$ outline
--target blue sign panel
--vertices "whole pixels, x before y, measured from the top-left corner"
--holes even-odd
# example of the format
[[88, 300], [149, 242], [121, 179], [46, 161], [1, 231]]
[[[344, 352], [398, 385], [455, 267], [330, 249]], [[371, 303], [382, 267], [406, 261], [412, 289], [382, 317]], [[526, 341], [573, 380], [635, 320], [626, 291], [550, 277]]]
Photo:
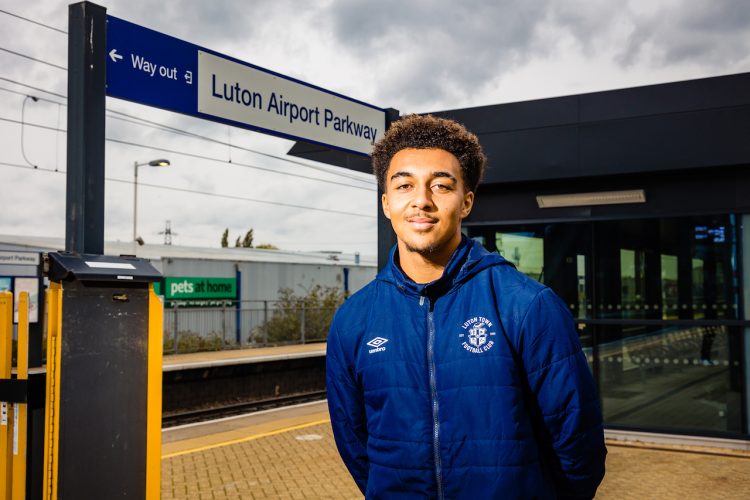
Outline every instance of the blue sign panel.
[[199, 47], [181, 40], [111, 16], [107, 16], [107, 60], [106, 77], [107, 95], [151, 106], [187, 114], [195, 114], [197, 107], [197, 56]]
[[112, 16], [107, 16], [107, 42], [106, 91], [109, 96], [292, 139], [298, 139], [360, 154], [369, 154], [373, 145], [385, 131], [385, 113], [382, 109], [209, 50]]

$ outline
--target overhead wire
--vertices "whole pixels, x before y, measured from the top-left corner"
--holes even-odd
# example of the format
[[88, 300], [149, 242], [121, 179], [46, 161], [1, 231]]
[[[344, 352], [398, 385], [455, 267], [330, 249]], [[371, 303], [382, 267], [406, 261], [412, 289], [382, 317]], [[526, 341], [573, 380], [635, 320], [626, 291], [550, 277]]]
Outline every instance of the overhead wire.
[[0, 51], [2, 51], [24, 58], [37, 62], [44, 64], [63, 70], [67, 71], [67, 67], [66, 67], [28, 55], [18, 52], [2, 47], [0, 47]]
[[[226, 143], [194, 133], [159, 124], [160, 126], [187, 134], [221, 144], [225, 144], [232, 148], [232, 147], [279, 160], [299, 165], [328, 173], [345, 177], [364, 182], [375, 182], [370, 179], [365, 179], [352, 175], [348, 175], [342, 172], [335, 172], [325, 168], [304, 163], [280, 156], [262, 152], [248, 148], [232, 145], [231, 142]], [[61, 30], [7, 11], [0, 9], [1, 12], [47, 28], [66, 34], [68, 33]], [[134, 117], [115, 110], [109, 110], [109, 111], [120, 114], [149, 123], [155, 123], [138, 117]], [[5, 49], [0, 48], [14, 54], [34, 60], [36, 59], [26, 55]], [[64, 98], [65, 96], [28, 86], [32, 88]], [[38, 61], [58, 68], [67, 69], [60, 66], [39, 60]], [[12, 81], [8, 79], [0, 77], [0, 79], [7, 81]]]
[[29, 18], [7, 11], [3, 9], [0, 9], [0, 13], [1, 13], [32, 23], [55, 31], [63, 34], [67, 34], [67, 31], [57, 28]]
[[[364, 179], [351, 175], [347, 175], [298, 161], [231, 144], [231, 135], [227, 135], [229, 140], [225, 142], [188, 131], [165, 125], [115, 110], [109, 109], [110, 113], [118, 114], [131, 119], [118, 118], [127, 122], [135, 124], [147, 124], [159, 129], [216, 143], [227, 145], [230, 152], [228, 161], [169, 149], [149, 146], [128, 141], [123, 141], [107, 137], [108, 141], [136, 147], [142, 147], [212, 161], [217, 161], [245, 167], [263, 170], [278, 174], [289, 175], [306, 179], [331, 183], [349, 187], [370, 190], [374, 189], [347, 184], [325, 179], [321, 179], [231, 161], [231, 149], [236, 148], [267, 157], [295, 164], [327, 173], [337, 175], [341, 175], [360, 182], [372, 182], [368, 179]], [[142, 183], [143, 186], [239, 200], [334, 213], [364, 217], [374, 217], [367, 215], [300, 205], [228, 195], [224, 195], [188, 189]], [[42, 100], [60, 105], [66, 105], [52, 100], [27, 95], [10, 89], [1, 88], [3, 90], [24, 96], [21, 121], [0, 117], [0, 120], [21, 124], [21, 153], [29, 168], [54, 172], [62, 172], [57, 168], [53, 169], [42, 169], [30, 161], [25, 153], [24, 141], [25, 117], [25, 105], [29, 98], [35, 101]], [[66, 67], [0, 46], [0, 50], [29, 60], [67, 71]], [[1, 9], [1, 13], [65, 34], [65, 31]], [[1, 76], [1, 80], [16, 84], [65, 99], [64, 95], [18, 82]], [[51, 127], [30, 123], [27, 125], [65, 133], [59, 126], [59, 107], [58, 110], [58, 127]], [[0, 165], [20, 167], [22, 166], [0, 161]], [[105, 178], [112, 182], [131, 182], [119, 179]], [[111, 118], [118, 119], [110, 114]]]
[[[328, 179], [322, 179], [295, 173], [275, 170], [270, 168], [247, 164], [240, 162], [229, 162], [223, 159], [156, 146], [143, 144], [107, 137], [106, 141], [145, 149], [149, 149], [203, 160], [229, 164], [268, 172], [283, 175], [315, 181], [370, 191], [376, 191], [371, 187], [353, 185]], [[26, 123], [22, 120], [20, 121], [5, 117], [0, 117], [0, 121], [4, 121], [21, 125], [22, 127], [29, 126], [44, 129], [61, 133], [67, 133], [67, 131], [58, 127], [54, 127], [33, 123]]]
[[156, 146], [141, 144], [129, 141], [112, 138], [106, 138], [106, 141], [125, 145], [154, 150], [172, 154], [180, 155], [192, 158], [229, 164], [266, 171], [273, 173], [291, 176], [315, 181], [324, 182], [337, 185], [370, 191], [375, 191], [375, 189], [370, 187], [353, 185], [336, 181], [324, 179], [320, 179], [313, 177], [288, 172], [278, 171], [268, 168], [251, 165], [235, 161], [228, 161], [224, 159], [215, 158], [203, 155]]
[[172, 131], [221, 145], [225, 145], [231, 148], [237, 149], [274, 159], [298, 165], [331, 174], [337, 175], [353, 179], [358, 181], [374, 183], [374, 180], [360, 177], [342, 172], [333, 171], [325, 168], [284, 157], [233, 144], [199, 134], [156, 122], [115, 110], [110, 109], [109, 111], [133, 119], [161, 127], [167, 130]]
[[[358, 181], [374, 183], [372, 179], [365, 179], [352, 175], [348, 175], [342, 172], [335, 172], [325, 168], [289, 159], [284, 157], [242, 147], [231, 145], [231, 140], [227, 145], [232, 148], [233, 147], [264, 156], [299, 165], [332, 174], [350, 178]], [[67, 34], [67, 31], [36, 21], [2, 9], [0, 9], [0, 12], [37, 25], [65, 34]], [[6, 49], [0, 48], [0, 50], [4, 50], [13, 54], [30, 59], [62, 69], [68, 69], [61, 66], [34, 58], [30, 56]], [[221, 144], [223, 143], [217, 140], [182, 130], [180, 132]], [[64, 98], [66, 96], [34, 88], [38, 90], [45, 92]], [[115, 110], [108, 110], [114, 113], [122, 114], [128, 116], [124, 113], [119, 112]], [[150, 121], [137, 117], [134, 118], [145, 122]], [[163, 126], [169, 129], [180, 130], [169, 126]], [[9, 79], [0, 77], [0, 79], [10, 81]], [[231, 150], [230, 148], [230, 164], [231, 162]], [[133, 118], [133, 116], [128, 117]]]
[[68, 97], [59, 93], [54, 92], [27, 84], [5, 77], [0, 76], [0, 80], [4, 81], [35, 90], [41, 92], [65, 99]]
[[20, 139], [21, 153], [26, 163], [33, 167], [37, 166], [29, 160], [26, 154], [25, 149], [24, 139], [25, 135], [25, 116], [26, 104], [30, 98], [31, 99], [36, 102], [38, 98], [31, 96], [27, 95], [24, 99], [22, 104], [21, 125], [21, 135]]
[[[244, 201], [308, 210], [358, 217], [369, 218], [376, 218], [375, 215], [362, 214], [354, 212], [314, 207], [303, 205], [272, 201], [232, 195], [223, 194], [178, 187], [139, 182], [138, 187], [149, 187], [153, 188], [221, 198]], [[0, 161], [0, 165], [3, 166], [57, 173], [66, 173], [66, 171], [57, 170], [36, 166], [32, 166]], [[105, 181], [128, 184], [134, 184], [134, 181], [105, 177]]]
[[[348, 178], [360, 182], [364, 182], [373, 185], [375, 180], [338, 171], [333, 171], [329, 169], [280, 156], [233, 144], [189, 131], [143, 118], [113, 109], [108, 109], [107, 111], [136, 121], [131, 121], [128, 123], [139, 124], [143, 126], [150, 125], [160, 130], [171, 132], [177, 134], [200, 139], [209, 142], [222, 145], [285, 162], [320, 171], [329, 174]], [[4, 77], [0, 77], [1, 80], [30, 88], [63, 98], [67, 98], [63, 95], [51, 92], [24, 84]], [[238, 163], [230, 160], [228, 163], [234, 164], [251, 168], [261, 168], [256, 166]], [[129, 122], [127, 120], [110, 115], [111, 118]], [[270, 169], [263, 169], [278, 173], [284, 173], [281, 171]], [[62, 104], [52, 100], [40, 98], [48, 102], [53, 102]], [[294, 174], [286, 173], [288, 175], [302, 175], [300, 174]]]

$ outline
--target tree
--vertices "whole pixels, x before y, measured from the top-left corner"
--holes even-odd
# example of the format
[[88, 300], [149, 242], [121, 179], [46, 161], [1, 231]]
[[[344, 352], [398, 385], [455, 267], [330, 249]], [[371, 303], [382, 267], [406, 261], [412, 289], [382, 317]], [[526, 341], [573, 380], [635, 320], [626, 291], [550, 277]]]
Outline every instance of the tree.
[[278, 246], [277, 248], [275, 245], [267, 243], [263, 243], [255, 246], [256, 249], [265, 249], [278, 250]]
[[235, 242], [235, 247], [241, 247], [240, 238], [239, 236], [238, 236]]
[[221, 242], [221, 247], [223, 248], [227, 248], [228, 246], [228, 232], [229, 234], [228, 228], [226, 228], [222, 235]]
[[336, 308], [343, 303], [345, 296], [344, 292], [336, 287], [314, 285], [305, 296], [297, 296], [292, 289], [286, 288], [280, 289], [278, 299], [272, 316], [255, 333], [254, 340], [261, 343], [265, 340], [270, 343], [298, 342], [302, 337], [302, 329], [304, 320], [304, 337], [306, 341], [320, 341], [326, 339]]
[[253, 244], [253, 230], [252, 228], [247, 231], [247, 232], [242, 242], [242, 247], [245, 248], [251, 248], [253, 247], [252, 242]]

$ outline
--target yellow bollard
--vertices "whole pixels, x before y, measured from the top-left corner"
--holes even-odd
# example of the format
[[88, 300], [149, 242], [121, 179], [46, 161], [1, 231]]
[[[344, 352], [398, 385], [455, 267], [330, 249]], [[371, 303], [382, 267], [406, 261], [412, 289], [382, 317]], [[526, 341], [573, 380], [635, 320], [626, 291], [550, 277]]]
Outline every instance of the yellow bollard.
[[[24, 500], [26, 496], [27, 424], [27, 403], [22, 403], [14, 403], [13, 436], [12, 480], [12, 500]], [[18, 308], [17, 353], [17, 367], [16, 376], [17, 380], [28, 380], [28, 354], [29, 332], [29, 293], [21, 292], [19, 297]]]
[[147, 440], [146, 499], [160, 499], [161, 477], [161, 447], [162, 395], [163, 317], [163, 306], [159, 297], [155, 292], [153, 282], [149, 286], [148, 375], [147, 385], [148, 389]]
[[47, 364], [46, 383], [44, 465], [43, 491], [42, 495], [45, 500], [57, 500], [57, 483], [58, 469], [57, 465], [59, 436], [59, 415], [60, 375], [59, 371], [60, 361], [61, 339], [60, 335], [62, 316], [62, 287], [59, 283], [51, 282], [48, 294], [47, 325]]
[[[10, 500], [11, 496], [12, 432], [11, 404], [7, 402], [0, 402], [0, 500]], [[0, 379], [11, 379], [13, 316], [13, 295], [9, 292], [0, 292]]]

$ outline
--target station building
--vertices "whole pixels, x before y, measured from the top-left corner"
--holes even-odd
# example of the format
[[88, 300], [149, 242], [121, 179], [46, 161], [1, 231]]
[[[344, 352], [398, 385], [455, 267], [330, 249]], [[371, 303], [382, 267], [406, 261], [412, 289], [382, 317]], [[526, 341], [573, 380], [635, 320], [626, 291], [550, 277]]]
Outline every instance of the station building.
[[[727, 438], [746, 442], [750, 437], [750, 163], [750, 73], [704, 79], [431, 113], [457, 120], [479, 136], [488, 157], [488, 168], [470, 216], [464, 223], [464, 232], [513, 262], [521, 271], [552, 288], [569, 305], [600, 392], [606, 426], [611, 431], [631, 431]], [[361, 171], [370, 171], [369, 160], [298, 142], [289, 153]], [[388, 222], [379, 214], [379, 262], [381, 267], [395, 239]]]

